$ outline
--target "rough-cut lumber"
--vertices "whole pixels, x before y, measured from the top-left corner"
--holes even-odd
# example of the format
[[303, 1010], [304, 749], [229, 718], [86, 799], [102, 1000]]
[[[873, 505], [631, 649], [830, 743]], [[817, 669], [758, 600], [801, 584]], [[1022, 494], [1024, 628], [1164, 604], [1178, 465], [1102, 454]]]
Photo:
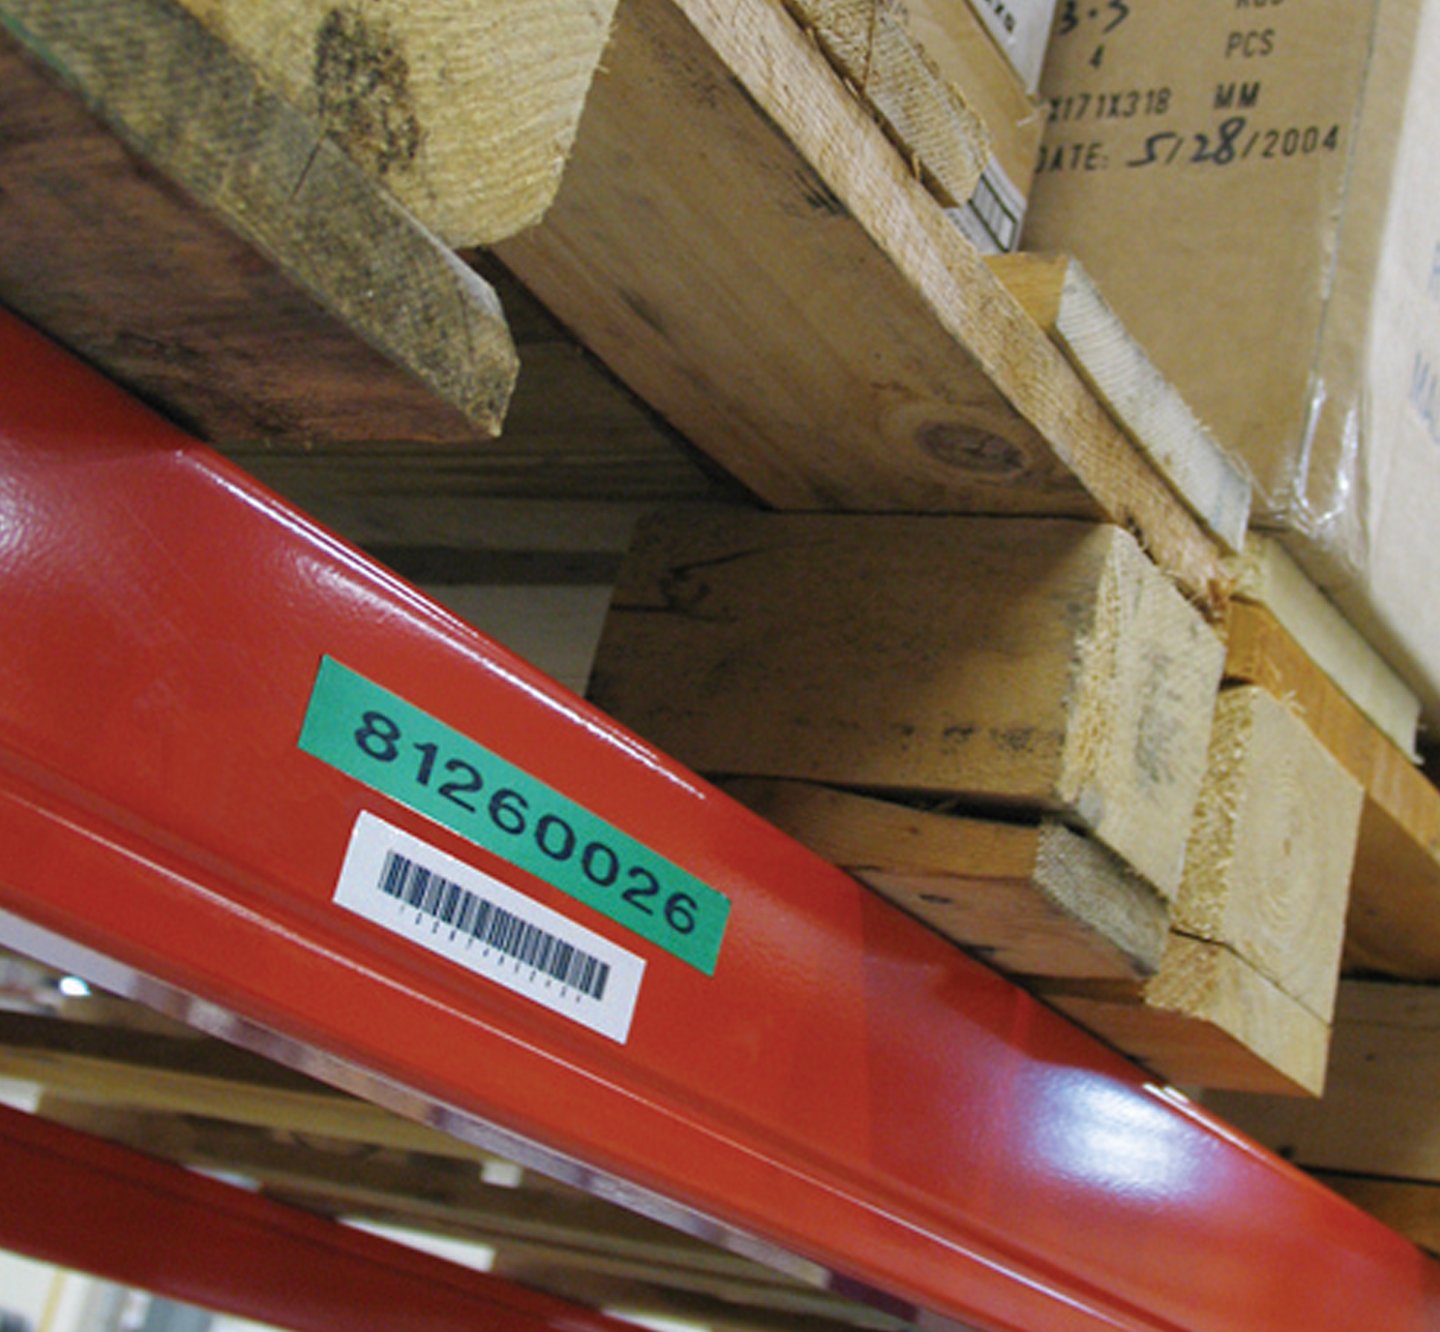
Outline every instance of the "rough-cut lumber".
[[1077, 982], [1036, 982], [1033, 987], [1044, 1000], [1123, 1052], [1176, 1084], [1296, 1096], [1319, 1096], [1325, 1084], [1330, 1026], [1227, 947], [1171, 932], [1156, 976], [1141, 987]]
[[537, 221], [553, 198], [595, 68], [607, 39], [616, 0], [354, 0], [178, 0], [295, 106], [319, 119], [329, 136], [448, 244], [458, 246], [493, 243]]
[[1314, 1105], [1239, 1096], [1207, 1096], [1206, 1103], [1238, 1127], [1303, 1167], [1435, 1184], [1440, 1182], [1440, 1109], [1436, 1106], [1440, 1081], [1440, 988], [1347, 979], [1341, 983], [1333, 1032], [1329, 1080], [1324, 1099]]
[[993, 256], [989, 265], [1038, 323], [1050, 335], [1130, 437], [1202, 523], [1232, 552], [1241, 551], [1249, 522], [1250, 484], [1247, 475], [1226, 453], [1125, 327], [1077, 261], [1066, 256], [1020, 254]]
[[1370, 720], [1407, 755], [1414, 755], [1420, 708], [1418, 697], [1310, 579], [1277, 540], [1255, 533], [1248, 539], [1242, 557], [1235, 562], [1235, 597], [1266, 607], [1319, 667]]
[[0, 21], [0, 300], [214, 441], [271, 438], [466, 440], [497, 433], [515, 375], [515, 354], [495, 293], [420, 226], [326, 137], [320, 123], [287, 104], [173, 0], [2, 1]]
[[1345, 944], [1347, 965], [1411, 979], [1440, 979], [1440, 790], [1343, 695], [1265, 608], [1236, 601], [1230, 611], [1226, 671], [1230, 679], [1259, 685], [1291, 706], [1364, 789], [1364, 798], [1353, 873]]
[[1339, 973], [1351, 873], [1362, 806], [1362, 788], [1292, 713], [1258, 686], [1243, 686], [1221, 692], [1211, 733], [1210, 754], [1186, 854], [1184, 875], [1170, 915], [1173, 930], [1231, 949], [1327, 1024], [1331, 1021]]
[[1217, 702], [1207, 767], [1185, 856], [1184, 874], [1170, 912], [1171, 931], [1156, 974], [1142, 984], [1124, 986], [1041, 982], [1041, 992], [1074, 1019], [1176, 1082], [1205, 1086], [1318, 1095], [1324, 1084], [1327, 1046], [1340, 964], [1350, 872], [1362, 802], [1361, 788], [1292, 714], [1258, 686], [1225, 690]]
[[1133, 529], [1156, 560], [1204, 600], [1222, 600], [1225, 578], [1211, 541], [951, 223], [880, 129], [782, 7], [768, 0], [626, 0], [592, 90], [560, 192], [542, 224], [497, 247], [498, 256], [648, 402], [763, 499], [779, 508], [923, 511], [1042, 512], [1105, 517]]
[[725, 785], [728, 792], [782, 829], [950, 939], [1010, 975], [1103, 979], [1144, 978], [1157, 969], [1167, 930], [1166, 907], [1154, 889], [1106, 849], [1053, 819], [1033, 824], [1006, 823], [914, 808], [809, 783], [740, 779]]
[[[480, 252], [468, 252], [465, 259], [498, 294], [522, 365], [500, 438], [477, 441], [460, 449], [449, 443], [427, 445], [408, 439], [355, 441], [250, 439], [223, 445], [226, 454], [309, 513], [361, 544], [448, 546], [457, 549], [492, 549], [498, 538], [491, 523], [496, 497], [531, 510], [541, 500], [660, 502], [744, 497], [742, 489], [723, 477], [578, 344], [542, 305], [501, 266]], [[583, 524], [572, 523], [572, 534], [596, 523], [589, 515]]]
[[939, 76], [910, 34], [898, 10], [880, 0], [784, 0], [790, 10], [811, 31], [844, 78], [858, 91], [915, 166], [928, 175], [939, 200], [951, 208], [963, 204], [972, 195], [991, 150], [988, 129], [956, 89]]
[[592, 676], [592, 695], [603, 707], [691, 766], [714, 774], [802, 778], [855, 789], [937, 794], [1055, 813], [1092, 833], [1168, 898], [1177, 888], [1224, 653], [1201, 618], [1118, 527], [1051, 520], [764, 514], [740, 508], [665, 514], [641, 525], [616, 592]]
[[218, 1042], [0, 1012], [0, 1077], [32, 1082], [67, 1099], [88, 1103], [219, 1119], [290, 1132], [479, 1160], [487, 1154], [460, 1140], [334, 1090], [294, 1072]]

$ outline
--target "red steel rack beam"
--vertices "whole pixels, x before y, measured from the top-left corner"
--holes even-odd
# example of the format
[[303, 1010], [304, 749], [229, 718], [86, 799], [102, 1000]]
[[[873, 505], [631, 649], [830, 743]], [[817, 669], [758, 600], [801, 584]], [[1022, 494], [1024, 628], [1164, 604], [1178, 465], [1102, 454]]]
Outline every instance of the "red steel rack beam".
[[[83, 964], [101, 981], [187, 1016], [447, 1129], [520, 1155], [719, 1240], [886, 1297], [917, 1319], [1005, 1329], [1419, 1329], [1440, 1326], [1437, 1268], [1408, 1243], [1159, 1085], [328, 534], [16, 322], [0, 331], [0, 934], [50, 960]], [[479, 927], [487, 894], [550, 950], [517, 969], [518, 935]], [[592, 1003], [577, 958], [611, 959], [610, 998]], [[504, 965], [502, 983], [471, 969], [479, 952]]]
[[227, 1184], [0, 1106], [0, 1246], [203, 1307], [304, 1332], [358, 1332], [362, 1329], [402, 1329], [406, 1332], [452, 1332], [459, 1327], [499, 1332], [626, 1332], [627, 1325], [505, 1281], [286, 1206]]

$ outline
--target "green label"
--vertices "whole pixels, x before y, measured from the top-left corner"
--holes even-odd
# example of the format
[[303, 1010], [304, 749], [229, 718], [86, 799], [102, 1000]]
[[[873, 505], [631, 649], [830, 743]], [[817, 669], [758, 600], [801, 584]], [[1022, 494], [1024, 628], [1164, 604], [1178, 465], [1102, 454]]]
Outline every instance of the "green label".
[[709, 975], [713, 975], [730, 907], [728, 898], [540, 780], [413, 705], [327, 657], [322, 660], [299, 741], [302, 750], [554, 886]]

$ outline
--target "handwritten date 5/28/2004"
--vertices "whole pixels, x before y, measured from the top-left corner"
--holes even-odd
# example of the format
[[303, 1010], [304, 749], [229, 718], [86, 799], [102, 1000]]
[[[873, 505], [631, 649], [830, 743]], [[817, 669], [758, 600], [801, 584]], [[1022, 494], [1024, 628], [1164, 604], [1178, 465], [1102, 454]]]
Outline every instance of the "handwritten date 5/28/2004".
[[1262, 129], [1250, 127], [1246, 117], [1236, 116], [1224, 120], [1212, 131], [1181, 132], [1170, 130], [1153, 133], [1147, 137], [1139, 154], [1123, 163], [1128, 169], [1187, 164], [1206, 164], [1222, 167], [1243, 161], [1292, 159], [1339, 151], [1342, 136], [1340, 125], [1322, 126], [1317, 125]]

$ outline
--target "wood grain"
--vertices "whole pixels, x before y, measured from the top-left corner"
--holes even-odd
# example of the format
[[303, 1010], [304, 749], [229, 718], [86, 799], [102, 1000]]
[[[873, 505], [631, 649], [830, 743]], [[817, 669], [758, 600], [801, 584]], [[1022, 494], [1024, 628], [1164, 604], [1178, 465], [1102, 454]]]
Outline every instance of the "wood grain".
[[172, 0], [84, 0], [58, 7], [39, 0], [5, 0], [0, 10], [0, 229], [0, 299], [211, 441], [287, 438], [469, 440], [497, 433], [517, 371], [514, 350], [495, 294], [326, 139], [319, 124], [287, 105]]
[[780, 828], [945, 936], [1010, 975], [1106, 979], [1143, 978], [1157, 970], [1167, 931], [1167, 911], [1157, 892], [1109, 851], [1055, 820], [1023, 825], [917, 809], [808, 783], [743, 779], [726, 783], [726, 790]]
[[365, 0], [179, 0], [192, 14], [295, 106], [320, 121], [330, 139], [450, 246], [489, 244], [536, 222], [554, 196], [593, 75], [605, 44], [617, 0]]
[[1353, 873], [1346, 937], [1346, 965], [1408, 979], [1440, 979], [1440, 793], [1424, 774], [1351, 703], [1265, 608], [1236, 602], [1229, 619], [1226, 673], [1230, 679], [1257, 684], [1290, 706], [1363, 788], [1364, 798]]
[[799, 778], [860, 790], [933, 793], [1057, 814], [1090, 832], [1169, 898], [1178, 886], [1185, 841], [1201, 776], [1223, 651], [1202, 620], [1118, 527], [1058, 521], [787, 515], [716, 509], [682, 511], [641, 524], [617, 589], [592, 675], [594, 700], [667, 751], [706, 773]]
[[500, 258], [645, 399], [762, 499], [780, 508], [924, 511], [1042, 512], [1107, 518], [1132, 528], [1155, 559], [1200, 598], [1217, 605], [1226, 583], [1213, 544], [911, 174], [905, 161], [784, 10], [766, 0], [627, 0], [592, 91], [560, 192], [543, 224], [496, 248]]

